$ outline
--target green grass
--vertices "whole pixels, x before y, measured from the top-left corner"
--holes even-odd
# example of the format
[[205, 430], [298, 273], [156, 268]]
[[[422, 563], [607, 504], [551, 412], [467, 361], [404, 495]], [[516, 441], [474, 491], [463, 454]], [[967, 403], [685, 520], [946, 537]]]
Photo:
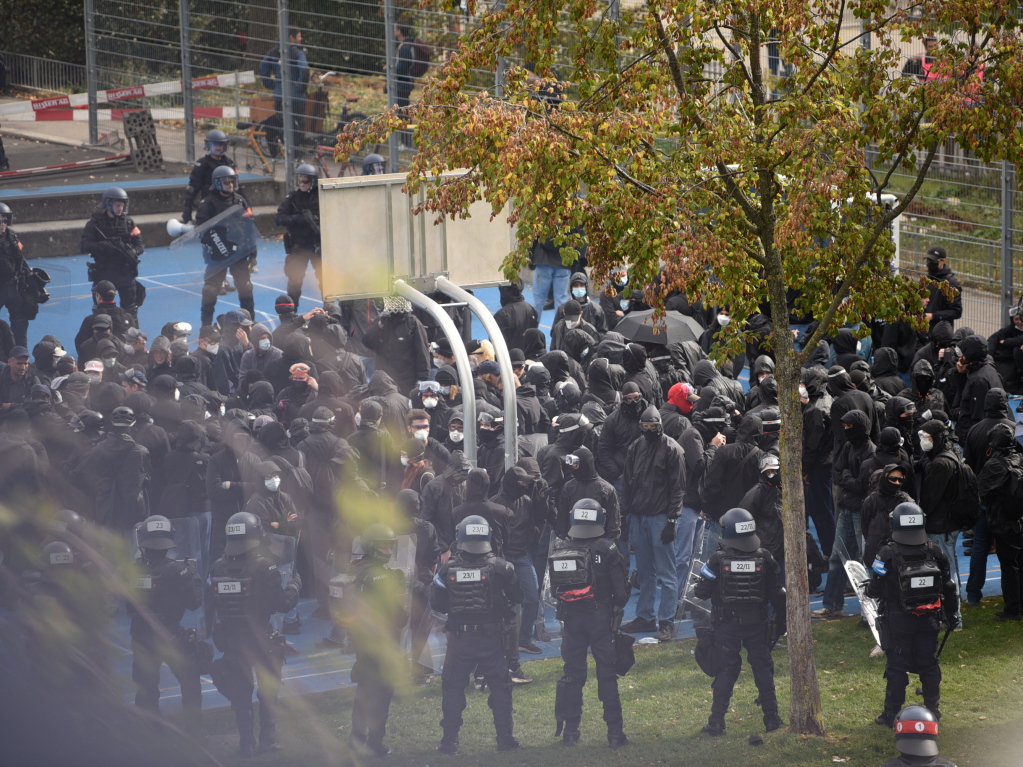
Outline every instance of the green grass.
[[[532, 662], [525, 666], [536, 682], [514, 690], [516, 734], [526, 746], [521, 752], [498, 754], [494, 749], [494, 730], [485, 695], [469, 691], [460, 757], [446, 757], [437, 753], [441, 697], [440, 682], [397, 696], [392, 707], [387, 741], [396, 753], [377, 765], [527, 765], [567, 767], [590, 765], [762, 765], [796, 767], [832, 764], [835, 757], [847, 757], [851, 767], [878, 765], [895, 755], [892, 732], [872, 723], [883, 701], [883, 658], [869, 659], [874, 640], [852, 619], [814, 624], [817, 660], [828, 734], [825, 738], [802, 737], [788, 732], [764, 733], [751, 672], [745, 666], [735, 691], [724, 737], [712, 738], [699, 733], [710, 707], [710, 680], [699, 671], [692, 656], [693, 639], [661, 647], [637, 647], [637, 665], [620, 683], [627, 731], [634, 743], [618, 752], [608, 751], [592, 669], [587, 686], [580, 747], [567, 751], [554, 736], [553, 693], [562, 668], [559, 659]], [[961, 767], [1006, 767], [1023, 763], [1023, 701], [1022, 624], [995, 624], [992, 614], [1002, 606], [999, 598], [965, 613], [966, 630], [950, 637], [942, 659], [944, 676], [941, 751]], [[230, 711], [210, 712], [204, 722], [208, 749], [226, 764], [323, 765], [345, 764], [352, 694], [351, 689], [282, 699], [281, 754], [249, 762], [234, 759], [237, 740]], [[775, 653], [777, 683], [783, 718], [787, 718], [788, 693], [787, 656], [783, 650]], [[765, 744], [753, 747], [747, 740], [752, 733], [762, 735]], [[920, 702], [913, 692], [918, 680], [911, 678], [908, 702]]]

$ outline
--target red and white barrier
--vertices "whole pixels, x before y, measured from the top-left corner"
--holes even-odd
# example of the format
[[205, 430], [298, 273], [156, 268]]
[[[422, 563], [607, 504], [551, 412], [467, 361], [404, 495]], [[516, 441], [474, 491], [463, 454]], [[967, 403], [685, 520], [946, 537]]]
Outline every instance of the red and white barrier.
[[111, 166], [129, 162], [131, 158], [131, 154], [120, 154], [108, 157], [40, 167], [0, 172], [0, 179], [16, 178], [59, 173], [65, 173], [69, 171], [99, 167]]
[[[3, 118], [3, 122], [60, 121], [88, 121], [89, 113], [87, 109], [49, 109], [39, 111], [10, 115]], [[212, 119], [249, 120], [249, 106], [237, 107], [197, 107], [193, 109], [193, 119]], [[153, 120], [157, 121], [185, 119], [184, 109], [172, 108], [150, 109]], [[138, 110], [120, 109], [97, 110], [97, 120], [102, 121], [117, 121], [122, 119], [125, 113]]]
[[[74, 107], [88, 106], [88, 93], [77, 94], [27, 101], [12, 102], [0, 105], [0, 116], [6, 120], [26, 120], [47, 119], [28, 116], [18, 116], [37, 114], [55, 110], [67, 110]], [[131, 99], [139, 99], [152, 96], [180, 93], [184, 90], [182, 80], [176, 80], [130, 87], [97, 91], [97, 103], [109, 103]], [[192, 91], [235, 86], [255, 83], [255, 75], [254, 71], [243, 71], [192, 79]], [[183, 110], [154, 110], [154, 119], [183, 119]], [[178, 117], [156, 117], [156, 111], [176, 111], [182, 114]]]

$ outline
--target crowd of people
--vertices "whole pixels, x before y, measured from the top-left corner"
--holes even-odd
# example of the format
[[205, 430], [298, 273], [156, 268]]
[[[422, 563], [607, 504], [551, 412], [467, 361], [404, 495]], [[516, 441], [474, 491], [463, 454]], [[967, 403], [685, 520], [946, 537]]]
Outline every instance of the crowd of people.
[[[447, 697], [474, 665], [494, 694], [510, 702], [510, 684], [530, 682], [519, 661], [549, 639], [539, 599], [550, 553], [574, 539], [578, 555], [561, 557], [591, 581], [551, 574], [565, 627], [565, 677], [558, 686], [566, 741], [577, 739], [585, 653], [592, 646], [613, 748], [626, 743], [610, 666], [632, 561], [637, 615], [620, 630], [670, 642], [692, 583], [715, 602], [715, 621], [732, 664], [751, 619], [760, 633], [769, 614], [785, 613], [778, 594], [784, 579], [777, 387], [772, 356], [751, 343], [746, 354], [718, 365], [707, 357], [716, 333], [733, 319], [725, 307], [703, 307], [671, 294], [666, 305], [695, 319], [705, 332], [692, 340], [653, 345], [633, 342], [614, 330], [627, 314], [649, 308], [623, 267], [603, 287], [592, 286], [583, 264], [554, 263], [552, 242], [534, 244], [536, 278], [531, 305], [518, 284], [504, 286], [495, 318], [507, 345], [513, 377], [506, 379], [489, 340], [472, 340], [462, 308], [449, 309], [464, 338], [447, 339], [435, 322], [398, 296], [345, 302], [297, 313], [306, 268], [319, 260], [315, 170], [302, 167], [299, 185], [278, 210], [278, 224], [288, 229], [288, 290], [275, 300], [276, 325], [254, 323], [249, 253], [231, 269], [242, 306], [213, 318], [227, 269], [208, 268], [196, 344], [188, 322], [170, 317], [152, 344], [137, 322], [144, 295], [135, 279], [142, 243], [122, 190], [109, 191], [83, 235], [83, 249], [94, 256], [93, 308], [71, 337], [44, 336], [28, 351], [28, 321], [14, 298], [7, 302], [12, 325], [0, 324], [0, 500], [15, 507], [32, 498], [129, 537], [143, 521], [193, 519], [202, 536], [195, 570], [200, 582], [215, 576], [224, 558], [247, 555], [253, 530], [297, 538], [296, 575], [256, 612], [284, 612], [283, 635], [306, 631], [294, 607], [300, 592], [317, 600], [325, 646], [345, 646], [351, 639], [332, 604], [333, 584], [367, 518], [356, 510], [387, 501], [397, 512], [391, 533], [417, 535], [411, 593], [412, 675], [420, 681], [435, 670], [423, 654], [431, 629], [430, 598], [452, 612], [482, 610], [488, 620], [449, 621], [450, 637], [465, 634], [463, 664], [444, 683]], [[1016, 310], [990, 339], [953, 325], [963, 309], [944, 249], [926, 253], [933, 289], [926, 310], [931, 332], [922, 336], [903, 323], [839, 330], [815, 350], [803, 368], [799, 390], [804, 410], [803, 472], [812, 566], [829, 574], [818, 619], [843, 616], [846, 559], [861, 560], [882, 580], [905, 558], [897, 549], [898, 508], [918, 503], [917, 532], [903, 536], [938, 565], [928, 592], [942, 607], [927, 614], [926, 632], [936, 632], [936, 615], [959, 627], [956, 542], [963, 530], [974, 536], [966, 605], [981, 600], [988, 553], [996, 541], [1005, 605], [997, 620], [1020, 621], [1021, 465], [1007, 393], [1021, 390], [1023, 320]], [[196, 222], [210, 218], [240, 195], [220, 137], [214, 133], [186, 191], [185, 220], [201, 198]], [[445, 583], [452, 564], [479, 575], [475, 555], [509, 579], [503, 608], [484, 593], [455, 598], [464, 583]], [[720, 540], [726, 555], [769, 560], [773, 580], [757, 577], [732, 589], [712, 556]], [[5, 289], [26, 270], [8, 210], [0, 209], [0, 270]], [[901, 705], [896, 688], [918, 664], [892, 662], [905, 650], [882, 639], [889, 656], [889, 692], [880, 721], [892, 725]], [[362, 745], [382, 754], [383, 692], [367, 698]], [[515, 389], [518, 453], [506, 459], [503, 405], [506, 388]], [[707, 732], [720, 735], [733, 680], [730, 671], [715, 682], [715, 706]], [[446, 702], [443, 749], [456, 750], [461, 708]], [[254, 750], [250, 683], [247, 706], [236, 706], [244, 750]], [[464, 343], [474, 374], [471, 390], [459, 380], [452, 343]], [[498, 746], [513, 747], [509, 711], [497, 702]], [[538, 325], [551, 288], [556, 316], [548, 339]], [[140, 704], [153, 708], [151, 670], [139, 671]], [[939, 674], [925, 683], [927, 706], [937, 718]], [[239, 651], [248, 663], [270, 663], [271, 647]], [[767, 309], [744, 321], [760, 336], [770, 329]], [[889, 618], [885, 624], [896, 639], [920, 627]], [[899, 591], [873, 590], [894, 615]], [[476, 431], [475, 465], [462, 449], [469, 428]], [[780, 727], [776, 704], [764, 706], [767, 729]], [[476, 423], [465, 422], [464, 398], [475, 400]], [[464, 529], [487, 529], [485, 547], [461, 546], [483, 538]], [[259, 746], [275, 747], [271, 702], [269, 733]], [[364, 660], [365, 680], [383, 672]], [[737, 380], [749, 360], [749, 390]], [[228, 586], [243, 577], [229, 572], [220, 578]]]

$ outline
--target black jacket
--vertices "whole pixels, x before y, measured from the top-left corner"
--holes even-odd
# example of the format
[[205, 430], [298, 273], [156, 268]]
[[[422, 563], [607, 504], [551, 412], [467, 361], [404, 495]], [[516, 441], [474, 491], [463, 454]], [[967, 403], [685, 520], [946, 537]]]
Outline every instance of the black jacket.
[[1019, 535], [1023, 528], [1019, 505], [1013, 496], [1013, 483], [1023, 471], [1023, 459], [1014, 440], [1007, 444], [999, 443], [992, 446], [992, 453], [977, 477], [980, 496], [985, 505], [989, 532], [997, 536], [1009, 536], [1011, 540]]
[[757, 534], [761, 542], [761, 546], [769, 551], [780, 565], [784, 560], [784, 532], [782, 516], [782, 495], [780, 485], [772, 485], [765, 475], [761, 475], [757, 484], [747, 492], [738, 505], [738, 507], [746, 510], [754, 517]]
[[[284, 242], [286, 251], [290, 253], [294, 247], [309, 250], [315, 250], [320, 247], [318, 187], [314, 184], [307, 193], [297, 189], [285, 197], [278, 207], [274, 224], [279, 227], [286, 227], [287, 231]], [[312, 223], [304, 212], [305, 210], [312, 216]]]
[[281, 535], [295, 535], [299, 530], [298, 520], [289, 521], [290, 515], [298, 513], [296, 508], [290, 496], [282, 491], [271, 492], [264, 486], [260, 486], [250, 498], [245, 506], [244, 511], [251, 513], [258, 517], [261, 521], [263, 530]]
[[803, 376], [810, 401], [803, 408], [803, 453], [802, 458], [804, 470], [810, 467], [831, 465], [833, 456], [833, 428], [830, 413], [830, 403], [824, 388], [827, 374], [821, 368], [810, 368], [805, 370]]
[[908, 399], [916, 405], [918, 412], [922, 414], [928, 411], [939, 410], [948, 414], [948, 408], [945, 397], [942, 391], [936, 384], [934, 368], [928, 360], [921, 358], [913, 363], [911, 371], [911, 385], [899, 392], [898, 396]]
[[676, 519], [681, 515], [686, 483], [686, 472], [682, 448], [672, 438], [662, 435], [656, 439], [641, 437], [630, 446], [625, 458], [622, 497], [622, 513], [640, 516], [650, 516], [665, 514], [670, 519]]
[[494, 315], [494, 319], [500, 329], [509, 349], [515, 348], [524, 349], [525, 345], [524, 336], [525, 331], [531, 328], [537, 328], [539, 319], [535, 309], [531, 304], [525, 301], [520, 284], [514, 284], [499, 287], [501, 307]]
[[447, 467], [442, 475], [437, 477], [427, 485], [422, 494], [420, 516], [432, 524], [436, 530], [439, 543], [446, 549], [455, 541], [455, 525], [452, 519], [452, 510], [463, 502], [465, 485], [471, 466], [463, 453], [457, 450], [451, 453]]
[[[942, 269], [932, 273], [928, 272], [928, 278], [938, 284], [931, 284], [929, 300], [925, 311], [931, 315], [930, 323], [932, 327], [940, 321], [954, 322], [962, 317], [963, 312], [962, 297], [962, 287], [951, 270], [947, 266]], [[951, 289], [953, 297], [951, 299], [947, 298], [940, 284], [946, 281]]]
[[876, 386], [891, 395], [896, 395], [905, 387], [905, 383], [899, 376], [899, 359], [895, 350], [888, 347], [882, 347], [874, 350], [874, 360], [871, 370]]
[[134, 524], [146, 518], [149, 514], [147, 488], [151, 473], [148, 451], [126, 434], [110, 432], [79, 464], [73, 472], [72, 480], [91, 497], [96, 523], [122, 531], [130, 530]]
[[947, 414], [956, 418], [955, 433], [960, 442], [963, 442], [974, 424], [984, 419], [986, 395], [990, 389], [1003, 387], [1003, 383], [994, 368], [992, 359], [988, 356], [981, 362], [970, 366], [966, 375], [956, 374], [957, 384], [961, 386], [957, 412]]
[[158, 513], [169, 518], [176, 518], [207, 511], [206, 477], [209, 461], [207, 434], [197, 422], [186, 419], [179, 427], [173, 438], [171, 451], [164, 457], [162, 465], [163, 493], [156, 507]]
[[616, 541], [621, 536], [621, 514], [618, 496], [613, 486], [598, 475], [592, 453], [587, 448], [579, 448], [576, 454], [579, 458], [579, 466], [574, 469], [568, 469], [570, 476], [564, 484], [558, 497], [557, 510], [557, 522], [554, 527], [559, 537], [567, 537], [570, 525], [570, 513], [575, 503], [584, 498], [596, 499], [605, 509], [605, 532], [603, 537]]
[[[833, 481], [840, 491], [836, 500], [839, 506], [853, 512], [859, 512], [864, 496], [863, 487], [860, 480], [860, 472], [863, 464], [875, 451], [875, 447], [868, 434], [869, 420], [868, 415], [859, 410], [854, 410], [845, 414], [843, 422], [837, 424], [835, 428], [843, 430], [847, 438], [836, 452], [833, 467]], [[851, 428], [846, 430], [844, 424], [849, 421], [853, 422]]]
[[507, 509], [509, 513], [508, 524], [508, 536], [504, 545], [505, 556], [510, 559], [527, 556], [538, 543], [545, 524], [554, 519], [553, 504], [548, 490], [544, 491], [542, 484], [534, 483], [523, 468], [516, 466], [504, 474], [501, 491], [493, 496], [491, 500]]
[[631, 444], [641, 436], [639, 422], [642, 411], [632, 414], [620, 406], [605, 421], [600, 438], [597, 456], [597, 468], [600, 476], [612, 483], [624, 474], [626, 454]]
[[955, 501], [957, 484], [960, 468], [958, 456], [954, 452], [954, 448], [946, 438], [940, 441], [935, 438], [933, 448], [924, 463], [920, 486], [919, 504], [926, 515], [926, 529], [929, 534], [941, 534], [951, 532], [955, 529], [950, 522], [951, 509]]
[[1015, 431], [1015, 421], [1009, 416], [1008, 398], [1006, 392], [1000, 388], [992, 388], [986, 393], [984, 407], [984, 418], [972, 425], [963, 442], [964, 459], [978, 476], [988, 458], [987, 453], [990, 443], [990, 435], [995, 426], [999, 424], [1005, 424]]
[[738, 506], [746, 493], [758, 484], [760, 477], [759, 462], [763, 453], [757, 443], [762, 434], [762, 423], [757, 415], [746, 415], [739, 425], [736, 442], [721, 446], [712, 455], [712, 460], [708, 461], [702, 478], [701, 498], [703, 502], [702, 511], [716, 521], [727, 511]]
[[422, 323], [411, 313], [384, 313], [377, 318], [362, 339], [363, 344], [375, 352], [377, 368], [386, 371], [394, 381], [400, 391], [408, 391], [420, 381], [429, 379], [431, 360], [426, 331]]
[[[883, 543], [890, 539], [891, 531], [890, 514], [898, 504], [912, 500], [905, 490], [885, 481], [883, 474], [877, 488], [866, 495], [861, 506], [861, 532], [865, 539], [864, 562], [868, 565], [872, 563], [878, 550]], [[885, 474], [892, 470], [890, 464], [886, 469]], [[905, 482], [902, 487], [906, 487]]]

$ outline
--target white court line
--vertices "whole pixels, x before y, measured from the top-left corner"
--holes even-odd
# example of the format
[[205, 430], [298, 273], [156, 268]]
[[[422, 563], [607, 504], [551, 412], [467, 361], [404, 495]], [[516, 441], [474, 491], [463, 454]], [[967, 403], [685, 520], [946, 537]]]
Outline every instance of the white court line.
[[[180, 291], [197, 297], [202, 298], [202, 294], [182, 287], [161, 282], [151, 277], [138, 277], [137, 280], [152, 282], [156, 286]], [[218, 303], [222, 303], [232, 307], [241, 308], [239, 304], [228, 300], [224, 300], [224, 297], [218, 297]], [[256, 310], [256, 314], [261, 315], [268, 321], [276, 321], [276, 317], [271, 317], [267, 312]]]

